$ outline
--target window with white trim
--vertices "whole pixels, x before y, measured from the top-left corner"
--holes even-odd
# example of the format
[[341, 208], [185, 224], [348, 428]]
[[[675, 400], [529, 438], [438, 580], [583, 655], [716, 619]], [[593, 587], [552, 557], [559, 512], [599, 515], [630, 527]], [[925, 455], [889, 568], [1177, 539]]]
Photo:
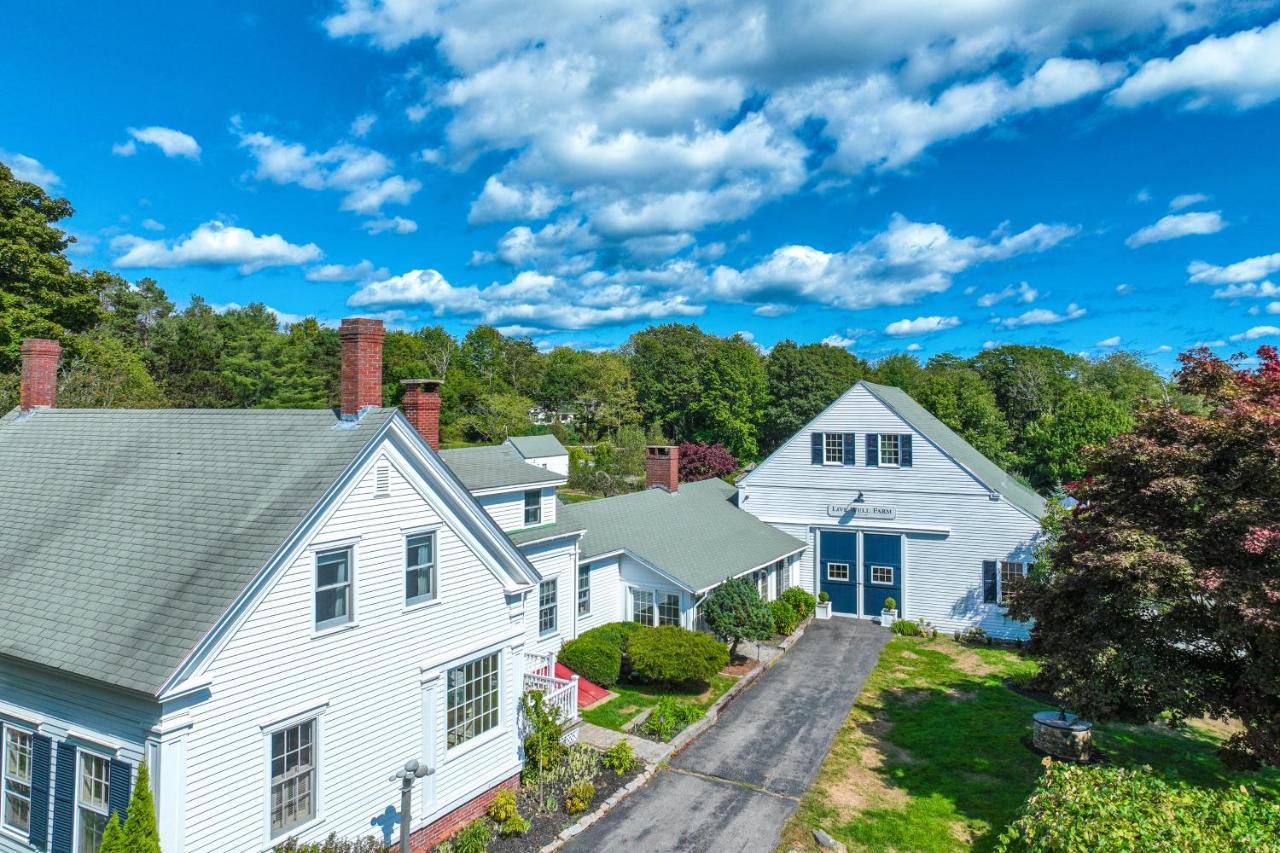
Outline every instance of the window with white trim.
[[316, 557], [315, 628], [320, 629], [334, 627], [351, 622], [353, 610], [352, 549], [344, 548], [336, 550], [318, 553]]
[[541, 523], [542, 514], [541, 497], [541, 490], [532, 490], [524, 492], [524, 522], [525, 526], [533, 526]]
[[578, 572], [577, 611], [579, 615], [586, 615], [590, 614], [591, 607], [590, 602], [590, 564], [579, 564]]
[[497, 727], [499, 723], [500, 693], [500, 655], [496, 652], [449, 670], [447, 674], [446, 705], [446, 746], [451, 749]]
[[77, 809], [78, 813], [76, 850], [80, 853], [98, 853], [109, 817], [110, 763], [108, 759], [80, 750], [78, 756]]
[[1030, 564], [1019, 561], [999, 561], [999, 587], [997, 597], [997, 603], [1004, 604], [1007, 596], [1023, 579], [1026, 575]]
[[751, 578], [757, 590], [759, 597], [764, 601], [768, 601], [768, 575], [767, 570], [757, 570], [752, 573]]
[[823, 437], [824, 452], [823, 459], [826, 464], [844, 464], [844, 433], [825, 433]]
[[653, 591], [632, 589], [631, 593], [632, 599], [632, 621], [647, 626], [653, 626], [655, 615], [655, 596]]
[[406, 579], [405, 600], [407, 605], [430, 601], [436, 597], [436, 562], [435, 533], [423, 533], [406, 537]]
[[896, 434], [879, 434], [879, 466], [899, 466], [901, 457], [900, 450], [900, 436]]
[[271, 835], [275, 837], [309, 821], [316, 816], [317, 761], [316, 750], [316, 720], [313, 718], [271, 733], [270, 792]]
[[661, 592], [658, 596], [658, 604], [657, 613], [659, 625], [671, 625], [680, 626], [680, 597], [679, 593]]
[[870, 579], [872, 584], [885, 585], [893, 585], [894, 581], [894, 568], [891, 566], [877, 565], [870, 565]]
[[551, 579], [542, 582], [539, 587], [539, 634], [547, 634], [555, 631], [558, 623], [557, 600], [557, 579]]
[[3, 825], [25, 836], [30, 832], [32, 785], [32, 734], [9, 726], [5, 726], [3, 750]]
[[841, 562], [827, 562], [827, 580], [834, 581], [847, 582], [850, 578], [849, 564]]

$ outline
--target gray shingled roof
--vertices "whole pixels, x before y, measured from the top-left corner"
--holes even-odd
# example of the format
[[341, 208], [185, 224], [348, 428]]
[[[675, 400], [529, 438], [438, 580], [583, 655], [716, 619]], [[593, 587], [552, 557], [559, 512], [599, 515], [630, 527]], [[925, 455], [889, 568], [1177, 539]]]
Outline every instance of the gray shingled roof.
[[16, 410], [0, 418], [0, 585], [6, 600], [0, 624], [0, 653], [153, 695], [394, 412], [393, 408], [369, 410], [353, 428], [337, 428], [338, 417], [330, 410], [95, 410], [51, 409], [20, 417]]
[[525, 462], [513, 448], [503, 445], [440, 450], [439, 456], [470, 491], [512, 486], [529, 486], [564, 482], [564, 476]]
[[514, 446], [518, 453], [526, 459], [532, 457], [567, 456], [568, 452], [555, 436], [550, 434], [521, 436], [510, 437], [506, 440]]
[[978, 480], [1020, 509], [1038, 519], [1046, 514], [1045, 500], [1032, 489], [1024, 485], [971, 445], [902, 390], [896, 387], [860, 381], [870, 392], [949, 456], [971, 472]]
[[629, 494], [560, 506], [556, 523], [509, 534], [517, 544], [539, 540], [562, 533], [586, 530], [580, 544], [581, 560], [624, 550], [660, 569], [698, 593], [723, 581], [803, 549], [806, 544], [739, 509], [732, 501], [737, 490], [719, 478], [680, 485], [676, 494], [657, 488]]

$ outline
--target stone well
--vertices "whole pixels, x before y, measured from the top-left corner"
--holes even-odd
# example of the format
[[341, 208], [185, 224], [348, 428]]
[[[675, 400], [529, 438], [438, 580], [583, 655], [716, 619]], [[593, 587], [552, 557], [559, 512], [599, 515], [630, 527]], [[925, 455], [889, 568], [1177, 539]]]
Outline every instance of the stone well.
[[1075, 761], [1087, 761], [1091, 756], [1092, 723], [1081, 719], [1076, 715], [1063, 712], [1043, 711], [1033, 715], [1034, 724], [1033, 743], [1038, 750], [1056, 758]]

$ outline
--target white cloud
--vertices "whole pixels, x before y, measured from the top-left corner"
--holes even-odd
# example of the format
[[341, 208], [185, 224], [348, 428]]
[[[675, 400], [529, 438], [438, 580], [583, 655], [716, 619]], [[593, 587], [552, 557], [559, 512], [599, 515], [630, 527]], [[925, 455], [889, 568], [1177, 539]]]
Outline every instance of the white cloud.
[[1037, 325], [1050, 325], [1076, 319], [1085, 316], [1087, 310], [1072, 302], [1062, 313], [1048, 309], [1032, 309], [1016, 316], [1003, 318], [996, 321], [1001, 328], [1009, 329]]
[[1106, 338], [1097, 342], [1096, 346], [1100, 348], [1111, 348], [1119, 346], [1121, 342], [1121, 337], [1117, 335]]
[[1209, 200], [1209, 196], [1201, 193], [1191, 193], [1175, 196], [1169, 203], [1169, 210], [1176, 211], [1191, 206], [1203, 203]]
[[1133, 201], [1137, 203], [1144, 203], [1149, 202], [1152, 198], [1152, 194], [1148, 188], [1145, 187], [1138, 190], [1133, 197]]
[[1266, 103], [1280, 96], [1280, 20], [1264, 28], [1259, 27], [1225, 36], [1211, 35], [1171, 58], [1158, 58], [1147, 61], [1110, 96], [1112, 102], [1122, 107], [1131, 107], [1177, 95], [1184, 107], [1191, 109], [1202, 108], [1214, 103], [1227, 103], [1238, 109], [1246, 109]]
[[378, 117], [372, 113], [363, 113], [353, 120], [349, 130], [350, 133], [353, 137], [360, 138], [367, 136], [372, 129]]
[[834, 333], [822, 339], [821, 343], [824, 345], [843, 349], [847, 349], [855, 345], [858, 341], [858, 337], [851, 337], [837, 333]]
[[291, 243], [278, 234], [258, 235], [247, 229], [228, 225], [216, 220], [202, 224], [189, 234], [174, 241], [150, 240], [133, 235], [122, 235], [111, 240], [111, 248], [117, 255], [112, 264], [120, 268], [167, 268], [189, 266], [236, 266], [241, 275], [248, 275], [268, 267], [299, 265], [319, 260], [324, 254], [313, 242], [303, 245]]
[[144, 229], [154, 231], [161, 231], [165, 230], [165, 225], [152, 218], [147, 218], [142, 221], [141, 225]]
[[4, 162], [10, 169], [17, 180], [38, 184], [47, 189], [52, 188], [61, 183], [60, 177], [50, 169], [46, 167], [39, 161], [29, 156], [0, 149], [0, 162]]
[[1116, 294], [1122, 296], [1130, 295], [1135, 291], [1135, 287], [1131, 284], [1127, 283], [1119, 283], [1114, 289]]
[[1219, 284], [1235, 284], [1258, 281], [1280, 270], [1280, 253], [1249, 258], [1226, 266], [1218, 266], [1199, 260], [1191, 262], [1188, 267], [1189, 281], [1198, 283]]
[[1191, 348], [1199, 348], [1203, 347], [1212, 348], [1218, 348], [1226, 345], [1226, 341], [1221, 339], [1217, 339], [1215, 340], [1206, 340], [1196, 341]]
[[906, 350], [908, 352], [912, 352], [912, 353], [921, 351], [923, 347], [920, 343], [914, 342], [907, 345]]
[[1174, 348], [1171, 346], [1166, 344], [1162, 344], [1155, 347], [1150, 351], [1154, 354], [1158, 354], [1171, 352]]
[[137, 143], [152, 145], [160, 149], [166, 157], [183, 157], [194, 160], [200, 160], [201, 148], [194, 137], [181, 131], [159, 126], [151, 126], [143, 128], [126, 128], [130, 138], [124, 142], [113, 145], [112, 154], [128, 157], [137, 153]]
[[797, 310], [795, 306], [777, 303], [766, 303], [756, 307], [753, 311], [753, 315], [771, 318], [785, 316], [795, 312]]
[[418, 226], [415, 221], [399, 216], [392, 217], [380, 217], [367, 220], [362, 224], [362, 228], [367, 232], [374, 235], [389, 232], [401, 235], [417, 232]]
[[[263, 308], [275, 317], [278, 323], [287, 326], [304, 321], [308, 316], [278, 310], [269, 305], [263, 304]], [[225, 303], [210, 303], [210, 307], [218, 313], [241, 310], [246, 307], [233, 301]]]
[[497, 175], [488, 177], [481, 193], [472, 205], [467, 220], [473, 224], [495, 221], [519, 219], [544, 219], [567, 200], [547, 187], [539, 185], [525, 186], [507, 186]]
[[1126, 245], [1131, 248], [1137, 248], [1148, 244], [1176, 239], [1192, 235], [1206, 235], [1219, 232], [1228, 225], [1219, 212], [1197, 212], [1170, 214], [1163, 217], [1154, 224], [1141, 228], [1126, 239]]
[[1214, 291], [1212, 298], [1219, 299], [1264, 298], [1270, 298], [1280, 296], [1280, 287], [1269, 281], [1258, 282], [1250, 282], [1242, 284], [1232, 284]]
[[991, 292], [981, 295], [976, 302], [977, 307], [988, 308], [1007, 300], [1014, 298], [1023, 303], [1030, 304], [1038, 298], [1038, 291], [1023, 280], [1017, 287], [1009, 285], [999, 291]]
[[305, 279], [314, 282], [358, 282], [378, 278], [385, 278], [389, 276], [389, 271], [384, 267], [375, 268], [374, 264], [367, 258], [354, 265], [328, 264], [308, 268], [305, 273]]
[[933, 316], [921, 316], [914, 319], [904, 319], [890, 323], [883, 329], [886, 334], [897, 337], [929, 334], [954, 328], [962, 324], [957, 316]]
[[1229, 339], [1233, 342], [1252, 340], [1265, 337], [1271, 337], [1280, 336], [1280, 327], [1269, 325], [1262, 325], [1252, 327], [1245, 331], [1237, 334], [1231, 335]]

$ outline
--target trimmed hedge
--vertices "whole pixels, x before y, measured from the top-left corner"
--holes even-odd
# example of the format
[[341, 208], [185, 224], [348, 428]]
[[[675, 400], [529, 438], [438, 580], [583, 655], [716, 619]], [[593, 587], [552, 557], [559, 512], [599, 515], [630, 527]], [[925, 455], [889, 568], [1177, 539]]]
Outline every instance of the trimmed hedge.
[[801, 620], [801, 616], [797, 612], [788, 602], [780, 599], [769, 603], [769, 607], [773, 620], [774, 630], [777, 634], [785, 636], [793, 632]]
[[693, 682], [709, 682], [729, 661], [728, 651], [723, 644], [710, 635], [674, 626], [660, 626], [639, 632], [631, 641], [629, 651], [633, 678], [667, 684], [677, 684]]
[[1275, 850], [1280, 829], [1280, 804], [1266, 794], [1243, 785], [1221, 788], [1200, 788], [1164, 778], [1147, 767], [1080, 766], [1044, 759], [1046, 769], [1023, 808], [1021, 816], [998, 838], [997, 852], [1068, 853], [1121, 850], [1193, 850], [1202, 851]]
[[645, 630], [645, 626], [632, 622], [612, 622], [591, 629], [582, 633], [578, 639], [594, 638], [605, 641], [617, 648], [621, 654], [627, 654], [631, 640], [640, 632]]
[[558, 653], [558, 660], [578, 675], [603, 687], [612, 687], [620, 680], [622, 655], [618, 647], [601, 636], [588, 636], [588, 631], [578, 638], [565, 643]]
[[817, 600], [813, 595], [798, 587], [789, 587], [780, 594], [779, 600], [788, 603], [797, 613], [802, 620], [808, 617], [815, 611]]

